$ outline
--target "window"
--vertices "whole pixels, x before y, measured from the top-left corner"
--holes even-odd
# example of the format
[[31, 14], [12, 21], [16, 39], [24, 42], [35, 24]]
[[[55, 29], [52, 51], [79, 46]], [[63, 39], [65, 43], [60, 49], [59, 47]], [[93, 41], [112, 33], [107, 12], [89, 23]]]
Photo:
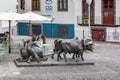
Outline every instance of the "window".
[[[82, 0], [82, 6], [83, 10], [82, 11], [83, 15], [83, 19], [82, 20], [83, 24], [88, 24], [86, 22], [86, 21], [88, 18], [88, 5], [86, 1], [87, 0]], [[94, 22], [94, 0], [92, 0], [92, 2], [90, 6], [90, 15], [91, 21], [90, 19], [92, 25]], [[85, 22], [86, 23], [84, 23], [84, 22]]]
[[115, 24], [115, 0], [102, 0], [102, 6], [103, 20], [103, 24]]
[[68, 11], [68, 0], [58, 0], [58, 11]]
[[20, 0], [20, 7], [21, 9], [25, 9], [25, 0]]
[[68, 37], [68, 26], [64, 26], [60, 25], [58, 27], [58, 38], [62, 38], [67, 39]]
[[40, 10], [40, 1], [38, 0], [32, 0], [32, 9], [33, 11], [37, 11]]

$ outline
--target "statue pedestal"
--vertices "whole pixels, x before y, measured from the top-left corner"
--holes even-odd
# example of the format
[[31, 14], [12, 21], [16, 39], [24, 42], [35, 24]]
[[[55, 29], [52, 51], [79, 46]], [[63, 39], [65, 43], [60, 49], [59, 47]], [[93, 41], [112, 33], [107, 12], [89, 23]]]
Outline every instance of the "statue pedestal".
[[55, 59], [51, 59], [49, 56], [48, 59], [44, 59], [40, 61], [42, 62], [38, 63], [36, 62], [38, 61], [32, 61], [31, 63], [27, 63], [25, 60], [15, 59], [14, 61], [17, 67], [30, 67], [43, 66], [65, 66], [78, 65], [94, 65], [94, 62], [88, 60], [82, 61], [81, 60], [78, 62], [74, 61], [76, 60], [70, 59], [69, 58], [68, 62], [63, 61], [65, 60], [60, 60], [59, 62]]

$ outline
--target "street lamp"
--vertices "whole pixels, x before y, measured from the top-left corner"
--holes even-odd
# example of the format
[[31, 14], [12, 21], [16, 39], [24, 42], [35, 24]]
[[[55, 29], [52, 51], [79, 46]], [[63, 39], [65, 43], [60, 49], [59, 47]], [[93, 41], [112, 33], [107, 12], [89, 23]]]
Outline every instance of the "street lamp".
[[86, 1], [88, 5], [88, 24], [89, 30], [88, 28], [89, 33], [88, 31], [88, 37], [92, 39], [91, 37], [91, 33], [90, 20], [90, 6], [92, 2], [92, 0], [86, 0]]

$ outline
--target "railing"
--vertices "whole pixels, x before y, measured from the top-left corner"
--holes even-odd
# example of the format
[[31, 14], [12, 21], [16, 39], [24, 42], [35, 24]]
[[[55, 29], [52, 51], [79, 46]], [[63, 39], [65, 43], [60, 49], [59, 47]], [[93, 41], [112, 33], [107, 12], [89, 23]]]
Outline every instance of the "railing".
[[[77, 16], [77, 24], [87, 24], [87, 20], [85, 19], [81, 16]], [[94, 16], [93, 23], [96, 24], [102, 24], [102, 17], [100, 16]], [[115, 20], [115, 25], [120, 25], [120, 16], [115, 16], [114, 19], [115, 19], [114, 22]]]

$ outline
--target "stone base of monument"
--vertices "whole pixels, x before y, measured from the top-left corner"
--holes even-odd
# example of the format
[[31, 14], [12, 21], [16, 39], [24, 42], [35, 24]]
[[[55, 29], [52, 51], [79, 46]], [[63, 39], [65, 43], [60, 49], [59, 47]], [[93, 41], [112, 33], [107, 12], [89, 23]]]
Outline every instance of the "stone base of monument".
[[42, 59], [40, 63], [37, 63], [37, 61], [32, 61], [31, 63], [27, 63], [27, 61], [25, 60], [19, 59], [15, 59], [14, 61], [17, 67], [31, 67], [44, 66], [67, 66], [80, 65], [94, 65], [94, 62], [88, 60], [82, 61], [83, 60], [79, 60], [79, 62], [74, 61], [76, 60], [71, 59], [67, 59], [67, 62], [66, 62], [63, 60], [57, 61], [57, 59], [53, 59], [49, 58], [45, 57], [47, 58]]

